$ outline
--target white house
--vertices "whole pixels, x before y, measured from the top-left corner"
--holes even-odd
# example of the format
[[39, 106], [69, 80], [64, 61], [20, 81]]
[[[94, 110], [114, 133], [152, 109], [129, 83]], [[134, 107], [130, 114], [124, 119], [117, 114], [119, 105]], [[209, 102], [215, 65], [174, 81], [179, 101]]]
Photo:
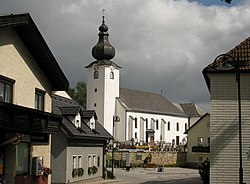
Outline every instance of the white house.
[[[190, 116], [181, 109], [177, 108], [174, 104], [160, 94], [157, 94], [129, 89], [120, 88], [119, 84], [120, 72], [121, 67], [111, 60], [115, 55], [115, 48], [109, 43], [108, 36], [108, 28], [105, 24], [104, 17], [103, 18], [102, 24], [99, 28], [99, 40], [92, 50], [92, 55], [96, 60], [86, 66], [87, 70], [87, 109], [91, 109], [95, 110], [100, 121], [110, 134], [114, 135], [114, 138], [120, 142], [124, 142], [132, 140], [139, 143], [143, 143], [152, 141], [169, 143], [177, 145], [183, 141], [186, 135], [183, 133], [188, 129]], [[119, 117], [119, 123], [115, 121], [115, 117]]]

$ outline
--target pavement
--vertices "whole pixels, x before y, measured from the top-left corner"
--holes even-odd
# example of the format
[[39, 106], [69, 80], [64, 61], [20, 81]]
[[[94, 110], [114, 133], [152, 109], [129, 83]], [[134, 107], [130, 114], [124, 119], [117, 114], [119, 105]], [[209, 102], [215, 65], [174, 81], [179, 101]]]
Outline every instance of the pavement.
[[157, 172], [157, 169], [155, 168], [134, 168], [129, 171], [124, 170], [126, 169], [116, 168], [114, 170], [114, 175], [118, 178], [114, 179], [106, 179], [91, 181], [86, 182], [89, 184], [106, 184], [115, 183], [119, 184], [126, 183], [127, 179], [125, 178], [129, 177], [129, 173], [132, 173], [136, 175], [140, 175], [143, 174], [142, 176], [145, 174], [149, 176], [150, 175], [158, 175], [165, 176], [170, 179], [194, 177], [195, 176], [199, 176], [198, 172], [199, 171], [195, 169], [183, 168], [174, 167], [170, 168], [164, 168], [164, 172]]

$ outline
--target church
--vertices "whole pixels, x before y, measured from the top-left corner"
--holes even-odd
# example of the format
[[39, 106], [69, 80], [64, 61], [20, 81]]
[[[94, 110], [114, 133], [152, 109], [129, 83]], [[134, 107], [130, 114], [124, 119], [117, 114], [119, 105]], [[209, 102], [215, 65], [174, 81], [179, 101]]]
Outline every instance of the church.
[[[186, 141], [186, 135], [183, 133], [190, 127], [190, 115], [188, 114], [182, 109], [180, 104], [176, 105], [160, 94], [124, 88], [120, 88], [119, 82], [121, 66], [111, 60], [115, 57], [115, 48], [109, 43], [108, 36], [109, 38], [108, 28], [105, 22], [105, 17], [103, 16], [102, 24], [99, 28], [99, 38], [98, 43], [92, 48], [92, 55], [95, 60], [86, 66], [87, 72], [87, 109], [96, 111], [98, 120], [113, 137], [117, 141], [125, 143], [129, 141], [132, 141], [141, 145], [151, 142], [160, 143], [167, 143], [176, 146]], [[197, 108], [195, 110], [199, 116], [202, 116], [204, 112], [199, 114]], [[194, 104], [192, 107], [196, 107]]]

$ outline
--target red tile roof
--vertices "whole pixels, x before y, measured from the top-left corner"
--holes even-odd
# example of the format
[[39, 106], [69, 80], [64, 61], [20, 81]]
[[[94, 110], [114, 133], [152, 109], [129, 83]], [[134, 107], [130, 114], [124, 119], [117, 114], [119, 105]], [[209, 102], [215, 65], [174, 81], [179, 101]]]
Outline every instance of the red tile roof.
[[[234, 62], [231, 58], [228, 62], [230, 64], [235, 67], [236, 65], [237, 57], [240, 62], [239, 67], [240, 65], [240, 71], [242, 72], [246, 72], [250, 71], [250, 37], [248, 38], [235, 47], [225, 54], [232, 56], [231, 57], [235, 58], [235, 60]], [[222, 72], [217, 69], [217, 68], [222, 65], [222, 58], [216, 60], [203, 69], [203, 73], [218, 72]], [[231, 70], [231, 72], [234, 71], [236, 70]]]

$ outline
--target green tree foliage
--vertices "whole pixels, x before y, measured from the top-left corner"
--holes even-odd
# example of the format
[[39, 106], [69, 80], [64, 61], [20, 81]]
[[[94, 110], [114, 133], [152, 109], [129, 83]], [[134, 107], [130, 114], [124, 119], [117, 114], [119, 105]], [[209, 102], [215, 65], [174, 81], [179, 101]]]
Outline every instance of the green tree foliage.
[[81, 81], [79, 82], [78, 82], [75, 88], [69, 88], [68, 92], [69, 96], [85, 108], [86, 108], [86, 98], [87, 94], [86, 83]]
[[233, 1], [231, 0], [222, 0], [220, 1], [224, 1], [229, 4]]

